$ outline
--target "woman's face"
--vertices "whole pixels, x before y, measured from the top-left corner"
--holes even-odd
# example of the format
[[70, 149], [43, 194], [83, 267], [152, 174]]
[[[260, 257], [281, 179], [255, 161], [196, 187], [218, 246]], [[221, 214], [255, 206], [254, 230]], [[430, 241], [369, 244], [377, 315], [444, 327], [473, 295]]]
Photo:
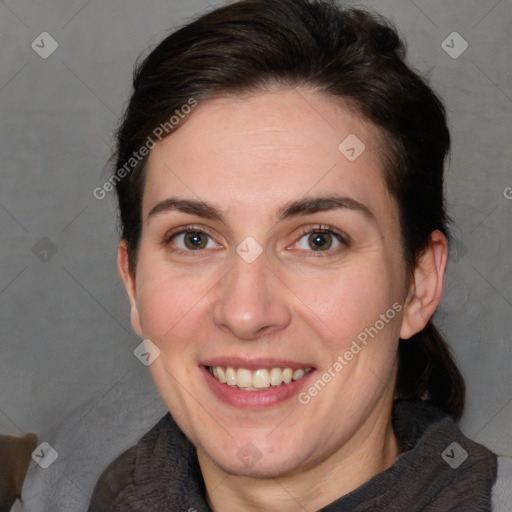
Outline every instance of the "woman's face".
[[[356, 453], [371, 437], [387, 428], [397, 364], [397, 345], [403, 319], [405, 268], [401, 249], [397, 205], [385, 186], [376, 128], [330, 97], [303, 89], [282, 89], [243, 97], [214, 99], [197, 106], [182, 127], [151, 150], [143, 202], [143, 226], [135, 277], [125, 278], [132, 305], [132, 322], [137, 333], [157, 346], [161, 353], [150, 366], [152, 376], [173, 417], [198, 450], [201, 460], [209, 460], [217, 467], [234, 474], [272, 477], [290, 474]], [[121, 267], [127, 263], [121, 249]]]

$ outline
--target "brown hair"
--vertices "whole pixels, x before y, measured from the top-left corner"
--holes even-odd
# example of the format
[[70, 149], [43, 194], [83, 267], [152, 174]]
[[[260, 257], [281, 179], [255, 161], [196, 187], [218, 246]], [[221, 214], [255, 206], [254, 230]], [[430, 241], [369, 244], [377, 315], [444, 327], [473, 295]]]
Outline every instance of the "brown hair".
[[[310, 86], [328, 95], [351, 102], [361, 115], [379, 127], [386, 142], [384, 155], [386, 184], [399, 206], [402, 244], [408, 270], [412, 272], [433, 231], [439, 230], [448, 236], [444, 199], [443, 171], [450, 144], [444, 106], [426, 81], [405, 64], [405, 47], [394, 28], [382, 17], [359, 9], [338, 7], [334, 1], [309, 0], [243, 0], [210, 12], [168, 36], [135, 68], [133, 92], [117, 135], [117, 169], [121, 168], [158, 128], [192, 99], [198, 103], [222, 94], [237, 94], [260, 91], [276, 84], [289, 87]], [[399, 369], [396, 386], [397, 396], [411, 398], [426, 398], [458, 420], [463, 411], [465, 394], [464, 381], [442, 336], [430, 321], [424, 330], [399, 345]], [[117, 180], [116, 187], [119, 203], [122, 238], [127, 242], [131, 271], [135, 274], [142, 219], [141, 212], [147, 156], [138, 160], [125, 178]]]

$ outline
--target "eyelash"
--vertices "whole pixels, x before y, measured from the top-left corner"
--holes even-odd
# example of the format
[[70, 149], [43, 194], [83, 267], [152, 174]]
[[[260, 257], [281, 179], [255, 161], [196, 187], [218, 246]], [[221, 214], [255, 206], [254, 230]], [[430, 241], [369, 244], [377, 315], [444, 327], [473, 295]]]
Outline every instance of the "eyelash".
[[[340, 232], [330, 225], [319, 225], [321, 224], [311, 227], [305, 228], [301, 232], [296, 242], [300, 241], [305, 235], [309, 235], [315, 233], [327, 233], [331, 235], [345, 247], [350, 247], [349, 238], [344, 234]], [[189, 232], [196, 232], [203, 233], [213, 239], [212, 235], [208, 233], [205, 229], [194, 225], [189, 225], [179, 228], [179, 231], [173, 231], [165, 235], [163, 242], [163, 246], [168, 246], [176, 236], [185, 234]], [[334, 249], [328, 249], [324, 251], [318, 251], [312, 250], [306, 251], [312, 253], [316, 257], [329, 257], [338, 253], [343, 248], [339, 247]], [[205, 252], [203, 250], [192, 250], [174, 249], [175, 252], [188, 254]], [[195, 254], [195, 256], [199, 256], [199, 254]]]
[[[349, 238], [344, 234], [340, 232], [333, 227], [329, 225], [325, 225], [316, 225], [312, 227], [304, 228], [301, 233], [296, 243], [302, 239], [305, 235], [309, 235], [315, 233], [327, 233], [329, 234], [339, 241], [341, 245], [345, 248], [349, 247]], [[316, 257], [329, 257], [338, 254], [343, 247], [339, 247], [334, 249], [328, 249], [325, 251], [319, 251], [309, 250], [308, 252], [312, 253]]]
[[[171, 243], [173, 238], [179, 235], [185, 234], [189, 232], [194, 232], [203, 233], [210, 237], [213, 241], [213, 236], [204, 229], [194, 225], [188, 225], [181, 227], [176, 231], [172, 231], [166, 234], [163, 240], [163, 245], [167, 246]], [[195, 251], [191, 250], [185, 250], [177, 248], [173, 251], [180, 253], [185, 253], [188, 255], [191, 253], [200, 253], [204, 251], [199, 250]], [[195, 254], [195, 256], [200, 256], [200, 254]]]

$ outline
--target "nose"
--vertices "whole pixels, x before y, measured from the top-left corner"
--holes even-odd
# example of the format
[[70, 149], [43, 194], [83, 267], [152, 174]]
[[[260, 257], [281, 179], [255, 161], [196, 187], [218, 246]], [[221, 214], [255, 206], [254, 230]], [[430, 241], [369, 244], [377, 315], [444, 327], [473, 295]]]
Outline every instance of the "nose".
[[263, 252], [254, 262], [248, 263], [238, 255], [234, 256], [233, 267], [219, 284], [218, 293], [213, 308], [213, 320], [217, 326], [239, 339], [246, 340], [256, 340], [262, 337], [286, 328], [291, 320], [291, 313], [288, 289], [278, 277], [275, 270], [271, 269]]

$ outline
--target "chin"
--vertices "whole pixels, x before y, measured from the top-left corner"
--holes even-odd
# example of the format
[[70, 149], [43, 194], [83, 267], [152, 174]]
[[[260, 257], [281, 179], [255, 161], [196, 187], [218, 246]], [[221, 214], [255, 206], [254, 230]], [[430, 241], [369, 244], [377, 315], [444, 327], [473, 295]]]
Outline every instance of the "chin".
[[245, 457], [241, 456], [244, 448], [240, 452], [232, 455], [229, 459], [225, 457], [210, 457], [214, 464], [229, 475], [247, 478], [264, 479], [270, 479], [283, 477], [294, 473], [298, 468], [297, 464], [290, 460], [282, 461], [283, 453], [277, 453], [271, 457], [262, 453], [254, 452], [248, 455], [252, 450], [247, 450]]

